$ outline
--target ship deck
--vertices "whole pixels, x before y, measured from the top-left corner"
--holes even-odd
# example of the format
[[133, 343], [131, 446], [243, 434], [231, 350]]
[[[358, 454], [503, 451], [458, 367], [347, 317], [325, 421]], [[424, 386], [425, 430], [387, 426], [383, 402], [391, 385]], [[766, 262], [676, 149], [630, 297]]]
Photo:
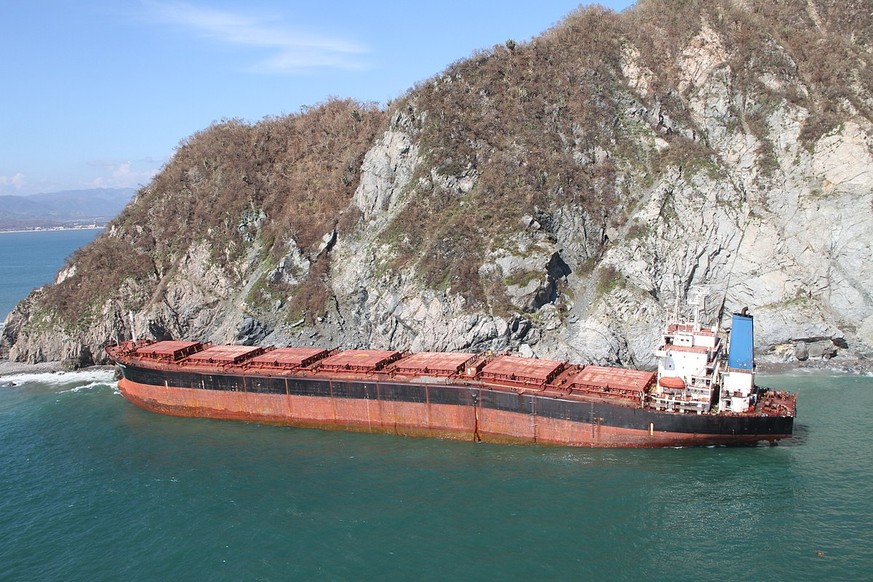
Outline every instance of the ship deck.
[[520, 394], [536, 393], [543, 396], [576, 400], [599, 400], [639, 407], [643, 395], [654, 383], [655, 373], [591, 365], [585, 366], [557, 360], [525, 358], [503, 354], [493, 355], [466, 353], [436, 352], [405, 353], [387, 350], [327, 350], [320, 348], [269, 348], [200, 344], [193, 342], [129, 342], [109, 349], [112, 356], [118, 362], [166, 371], [180, 371], [249, 377], [287, 377], [374, 382], [386, 381], [416, 383], [439, 383], [476, 386]]
[[[246, 378], [264, 377], [307, 378], [335, 381], [423, 383], [480, 387], [503, 392], [596, 403], [601, 402], [633, 408], [643, 408], [647, 394], [654, 385], [656, 374], [652, 372], [506, 355], [440, 352], [406, 353], [388, 350], [331, 350], [315, 347], [268, 348], [247, 346], [212, 345], [193, 342], [166, 341], [162, 342], [129, 342], [107, 349], [119, 363], [166, 371], [181, 371], [211, 375], [240, 376]], [[794, 416], [794, 394], [769, 392], [751, 409], [733, 416]]]

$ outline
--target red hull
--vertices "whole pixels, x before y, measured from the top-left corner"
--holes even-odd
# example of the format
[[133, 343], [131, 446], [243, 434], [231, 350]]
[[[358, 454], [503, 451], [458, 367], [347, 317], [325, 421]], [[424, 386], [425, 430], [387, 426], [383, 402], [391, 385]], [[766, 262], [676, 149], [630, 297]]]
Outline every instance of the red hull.
[[145, 385], [123, 378], [119, 383], [120, 392], [134, 404], [149, 411], [176, 416], [240, 420], [312, 428], [316, 428], [506, 443], [532, 443], [587, 447], [654, 447], [744, 444], [765, 440], [774, 441], [792, 435], [739, 435], [680, 433], [641, 430], [544, 417], [472, 406], [306, 396], [207, 391], [196, 389]]

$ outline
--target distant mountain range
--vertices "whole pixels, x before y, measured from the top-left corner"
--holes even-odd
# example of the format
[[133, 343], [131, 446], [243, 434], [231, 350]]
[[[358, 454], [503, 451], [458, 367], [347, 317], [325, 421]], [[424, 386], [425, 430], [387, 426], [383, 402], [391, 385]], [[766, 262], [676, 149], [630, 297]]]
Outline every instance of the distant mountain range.
[[23, 196], [0, 195], [0, 231], [9, 230], [44, 228], [71, 227], [94, 224], [104, 224], [116, 216], [127, 204], [133, 196], [136, 190], [132, 188], [101, 188], [95, 189], [72, 190]]

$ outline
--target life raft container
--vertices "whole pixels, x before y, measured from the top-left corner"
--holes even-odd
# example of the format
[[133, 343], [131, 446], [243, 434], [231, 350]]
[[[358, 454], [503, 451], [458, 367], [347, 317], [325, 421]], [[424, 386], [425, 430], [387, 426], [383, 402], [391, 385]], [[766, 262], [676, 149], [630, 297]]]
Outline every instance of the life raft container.
[[662, 387], [672, 389], [684, 389], [685, 383], [683, 379], [679, 377], [661, 377], [659, 380], [659, 385]]

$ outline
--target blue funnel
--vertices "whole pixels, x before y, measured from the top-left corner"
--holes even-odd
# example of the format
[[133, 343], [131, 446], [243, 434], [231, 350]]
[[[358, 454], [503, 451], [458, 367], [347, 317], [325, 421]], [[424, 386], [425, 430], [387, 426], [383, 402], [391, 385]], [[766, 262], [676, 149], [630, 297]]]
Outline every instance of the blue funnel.
[[748, 315], [733, 314], [729, 345], [728, 362], [729, 368], [735, 369], [752, 370], [754, 365], [754, 332], [753, 317]]

